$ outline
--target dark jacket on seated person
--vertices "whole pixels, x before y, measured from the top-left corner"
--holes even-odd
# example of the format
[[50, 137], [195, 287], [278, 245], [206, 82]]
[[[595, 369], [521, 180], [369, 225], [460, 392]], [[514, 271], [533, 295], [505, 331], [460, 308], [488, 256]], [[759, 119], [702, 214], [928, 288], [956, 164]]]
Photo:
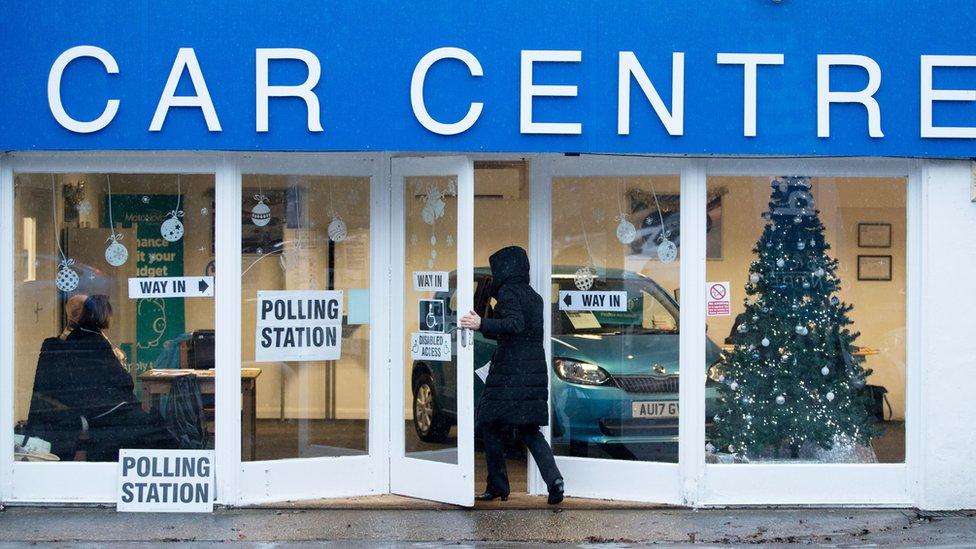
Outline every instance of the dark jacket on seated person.
[[90, 440], [88, 456], [89, 461], [116, 461], [119, 448], [176, 448], [176, 442], [158, 413], [145, 413], [135, 395], [133, 380], [120, 362], [111, 344], [100, 331], [77, 327], [62, 341], [55, 337], [44, 341], [39, 359], [28, 425], [28, 434], [52, 441], [52, 452], [64, 459], [72, 459], [78, 435], [82, 427], [81, 416], [87, 420]]

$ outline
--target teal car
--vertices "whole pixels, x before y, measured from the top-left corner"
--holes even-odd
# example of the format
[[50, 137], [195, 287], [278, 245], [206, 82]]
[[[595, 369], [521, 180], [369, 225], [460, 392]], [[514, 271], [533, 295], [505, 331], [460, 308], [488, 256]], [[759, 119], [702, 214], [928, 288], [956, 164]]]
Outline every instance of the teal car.
[[[626, 459], [642, 459], [651, 454], [657, 458], [676, 455], [678, 435], [678, 304], [662, 287], [645, 275], [618, 269], [608, 269], [594, 281], [591, 290], [627, 291], [627, 311], [611, 312], [565, 312], [558, 309], [559, 290], [577, 290], [574, 281], [575, 266], [553, 267], [550, 299], [552, 303], [551, 419], [553, 444], [567, 446], [571, 455], [591, 455], [595, 450]], [[446, 439], [456, 419], [456, 362], [414, 362], [412, 373], [414, 427], [420, 439], [429, 442], [440, 442]], [[490, 270], [478, 267], [475, 271], [475, 310], [482, 316], [491, 317], [493, 301], [489, 298]], [[489, 362], [495, 348], [495, 342], [475, 333], [474, 360], [476, 370]], [[447, 328], [454, 327], [457, 315], [453, 293], [444, 292], [434, 295], [445, 302]], [[709, 424], [714, 413], [718, 383], [706, 377], [706, 416]], [[705, 368], [718, 362], [721, 350], [708, 339]], [[476, 371], [474, 382], [476, 403], [485, 384]]]

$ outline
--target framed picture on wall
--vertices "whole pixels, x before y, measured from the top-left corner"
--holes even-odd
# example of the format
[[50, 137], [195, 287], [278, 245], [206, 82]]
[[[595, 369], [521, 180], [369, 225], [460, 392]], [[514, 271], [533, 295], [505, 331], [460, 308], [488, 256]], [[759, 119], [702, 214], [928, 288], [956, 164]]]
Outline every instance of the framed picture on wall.
[[892, 255], [858, 255], [857, 260], [857, 279], [860, 281], [892, 281]]
[[891, 248], [891, 224], [885, 223], [858, 223], [858, 246], [865, 248]]

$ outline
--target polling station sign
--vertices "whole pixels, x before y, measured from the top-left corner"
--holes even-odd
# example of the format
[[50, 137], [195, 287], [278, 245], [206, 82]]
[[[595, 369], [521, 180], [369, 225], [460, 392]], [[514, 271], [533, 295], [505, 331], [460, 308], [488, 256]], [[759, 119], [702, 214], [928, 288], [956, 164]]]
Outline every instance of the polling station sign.
[[338, 360], [341, 353], [341, 333], [343, 298], [343, 291], [295, 290], [280, 291], [257, 291], [257, 314], [255, 346], [255, 362], [261, 362]]
[[119, 454], [118, 473], [117, 508], [118, 512], [212, 512], [215, 498], [214, 471], [214, 452], [210, 450], [148, 450], [122, 449]]

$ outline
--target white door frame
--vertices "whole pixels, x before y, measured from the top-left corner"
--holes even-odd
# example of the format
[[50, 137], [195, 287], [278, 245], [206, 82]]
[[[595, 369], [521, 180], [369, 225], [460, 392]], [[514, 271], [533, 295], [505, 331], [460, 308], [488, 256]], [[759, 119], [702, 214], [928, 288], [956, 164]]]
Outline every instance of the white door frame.
[[[404, 401], [405, 367], [409, 360], [403, 349], [405, 300], [402, 292], [397, 291], [398, 296], [390, 300], [391, 336], [395, 342], [390, 347], [391, 366], [390, 371], [389, 398], [391, 425], [390, 450], [390, 487], [392, 493], [467, 506], [474, 505], [473, 334], [458, 330], [456, 337], [457, 413], [457, 464], [451, 464], [410, 457], [405, 451], [405, 405]], [[473, 310], [473, 213], [474, 185], [473, 160], [464, 156], [437, 156], [433, 157], [398, 157], [391, 160], [391, 184], [393, 196], [404, 197], [404, 178], [411, 176], [457, 176], [457, 205], [456, 272], [457, 312]], [[403, 284], [410, 276], [405, 267], [405, 233], [404, 228], [406, 204], [402, 198], [392, 201], [391, 273], [390, 286]], [[462, 338], [466, 338], [467, 345], [461, 344]]]

